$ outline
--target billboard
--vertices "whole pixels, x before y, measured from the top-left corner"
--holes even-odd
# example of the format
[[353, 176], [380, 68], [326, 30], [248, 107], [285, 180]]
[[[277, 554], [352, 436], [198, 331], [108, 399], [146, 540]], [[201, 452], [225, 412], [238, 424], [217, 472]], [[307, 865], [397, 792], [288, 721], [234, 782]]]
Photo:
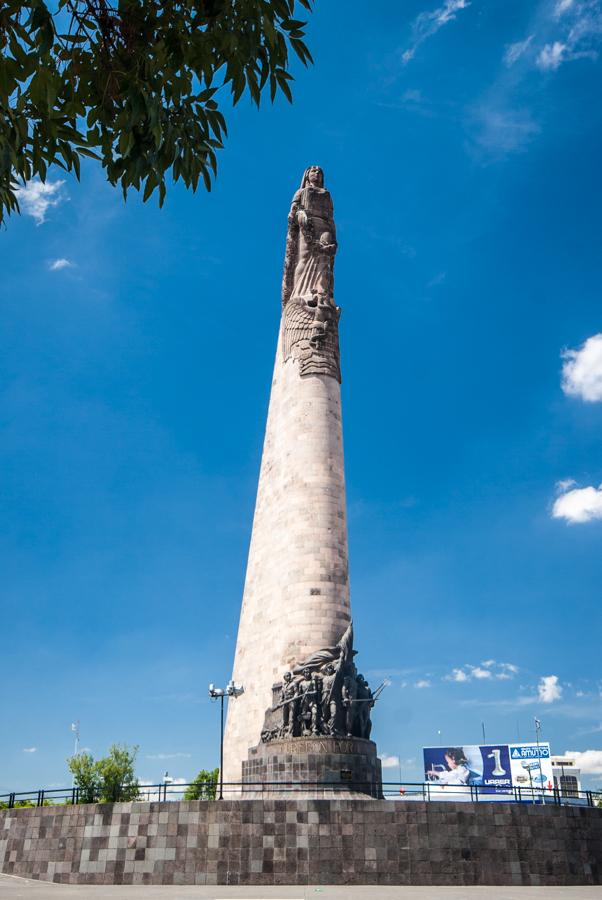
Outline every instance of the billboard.
[[476, 786], [487, 792], [495, 793], [511, 789], [512, 781], [509, 748], [507, 744], [490, 744], [486, 745], [466, 745], [453, 747], [423, 748], [424, 760], [425, 780], [432, 784], [442, 786], [467, 787]]
[[532, 744], [518, 744], [505, 744], [467, 745], [451, 747], [431, 747], [423, 749], [425, 781], [439, 792], [470, 795], [470, 788], [476, 786], [480, 793], [503, 794], [513, 793], [513, 787], [553, 790], [553, 781], [550, 748], [548, 743]]
[[540, 742], [539, 745], [533, 743], [525, 744], [509, 744], [510, 761], [513, 785], [522, 788], [543, 788], [552, 792], [554, 786], [553, 771], [549, 744]]

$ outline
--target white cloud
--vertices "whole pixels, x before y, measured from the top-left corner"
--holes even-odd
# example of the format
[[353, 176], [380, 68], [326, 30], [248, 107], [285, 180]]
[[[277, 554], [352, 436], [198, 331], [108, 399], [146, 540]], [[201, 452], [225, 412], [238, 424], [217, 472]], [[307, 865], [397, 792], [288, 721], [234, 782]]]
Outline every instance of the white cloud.
[[405, 65], [413, 58], [418, 48], [422, 43], [439, 30], [442, 26], [455, 19], [458, 12], [470, 6], [470, 0], [444, 0], [443, 4], [433, 11], [421, 13], [413, 23], [413, 44], [402, 55], [402, 61]]
[[602, 333], [597, 333], [587, 339], [581, 347], [576, 350], [571, 349], [563, 351], [562, 356], [565, 361], [562, 370], [562, 389], [568, 396], [576, 396], [588, 402], [602, 402]]
[[469, 676], [467, 674], [464, 670], [460, 668], [456, 668], [447, 676], [445, 676], [447, 680], [450, 680], [458, 682], [466, 682], [469, 680]]
[[48, 265], [49, 271], [58, 271], [67, 268], [73, 268], [75, 264], [71, 261], [65, 258], [57, 258], [57, 259], [49, 261]]
[[566, 756], [573, 758], [583, 774], [590, 775], [598, 775], [602, 776], [602, 750], [597, 750], [575, 751], [567, 750], [565, 753]]
[[506, 46], [504, 57], [505, 64], [509, 67], [513, 65], [523, 56], [530, 46], [535, 35], [531, 34], [524, 40], [512, 43]]
[[552, 518], [562, 518], [571, 523], [585, 523], [602, 518], [602, 485], [598, 488], [591, 486], [566, 491], [559, 496], [554, 503], [552, 513]]
[[552, 43], [546, 44], [537, 56], [537, 66], [543, 70], [554, 70], [558, 68], [564, 60], [568, 49], [567, 45], [559, 40]]
[[554, 11], [554, 17], [559, 18], [566, 12], [574, 5], [574, 0], [557, 0], [557, 2]]
[[499, 663], [499, 669], [495, 675], [496, 679], [501, 680], [509, 680], [513, 678], [519, 671], [519, 667], [517, 665], [509, 663]]
[[531, 110], [507, 107], [505, 99], [499, 101], [494, 97], [491, 103], [478, 106], [472, 113], [472, 119], [475, 141], [483, 151], [496, 157], [501, 156], [524, 149], [528, 144], [540, 131], [540, 127], [534, 119]]
[[540, 680], [538, 686], [538, 697], [541, 702], [546, 703], [551, 703], [561, 698], [563, 689], [559, 683], [559, 678], [555, 675], [551, 675], [549, 676], [543, 676]]
[[493, 659], [489, 659], [476, 666], [467, 664], [460, 668], [454, 668], [451, 673], [444, 676], [444, 680], [453, 681], [461, 683], [469, 682], [474, 679], [479, 680], [489, 680], [493, 679], [506, 680], [511, 679], [520, 669], [514, 664], [502, 662], [500, 663]]
[[27, 748], [23, 748], [23, 752], [28, 753], [33, 753], [37, 752], [37, 748], [35, 747], [31, 747]]
[[62, 192], [63, 180], [42, 182], [37, 178], [27, 182], [24, 186], [17, 188], [17, 198], [21, 208], [24, 213], [33, 217], [38, 225], [42, 225], [45, 220], [46, 214], [49, 208], [59, 205], [65, 198]]
[[477, 666], [472, 669], [472, 676], [477, 679], [488, 679], [492, 677], [492, 673], [489, 669], [483, 668]]
[[423, 679], [418, 681], [414, 684], [415, 689], [416, 688], [423, 689], [431, 686], [431, 682], [427, 679]]
[[392, 768], [399, 767], [400, 763], [399, 757], [394, 755], [384, 753], [380, 756], [382, 767], [385, 768]]
[[167, 753], [147, 754], [145, 758], [149, 759], [164, 760], [178, 758], [191, 758], [192, 754], [188, 753], [180, 752], [176, 752], [174, 753]]
[[571, 478], [566, 478], [568, 479], [563, 479], [556, 482], [556, 489], [557, 493], [564, 493], [577, 484], [576, 480]]
[[536, 63], [543, 70], [557, 70], [562, 63], [582, 58], [596, 59], [598, 55], [597, 49], [602, 33], [602, 0], [557, 0], [552, 17], [556, 27], [561, 31], [551, 40], [547, 41], [537, 57]]

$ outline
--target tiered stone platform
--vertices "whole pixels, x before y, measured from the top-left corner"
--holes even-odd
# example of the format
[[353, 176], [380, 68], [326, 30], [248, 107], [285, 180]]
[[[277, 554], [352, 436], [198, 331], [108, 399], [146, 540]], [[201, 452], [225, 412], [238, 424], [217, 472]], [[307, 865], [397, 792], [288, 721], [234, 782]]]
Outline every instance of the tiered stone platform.
[[[303, 799], [345, 797], [349, 799], [382, 798], [382, 785], [381, 764], [378, 758], [375, 743], [366, 739], [318, 736], [287, 740], [275, 740], [249, 749], [248, 760], [242, 764], [242, 779], [245, 786], [243, 796], [250, 799]], [[307, 784], [307, 792], [303, 792], [303, 784]]]
[[602, 810], [592, 808], [521, 805], [517, 804], [348, 800], [298, 800], [135, 803], [0, 811], [0, 872], [49, 881], [84, 884], [254, 884], [511, 885], [589, 885], [602, 883]]

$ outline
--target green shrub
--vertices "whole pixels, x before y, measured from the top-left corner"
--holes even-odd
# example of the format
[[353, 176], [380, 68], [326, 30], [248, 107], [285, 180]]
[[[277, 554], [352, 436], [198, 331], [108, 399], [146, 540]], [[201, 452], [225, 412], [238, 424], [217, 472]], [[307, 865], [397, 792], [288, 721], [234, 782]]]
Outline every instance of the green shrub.
[[219, 768], [212, 770], [201, 770], [190, 785], [186, 790], [183, 797], [184, 800], [215, 800], [216, 796], [216, 790], [219, 773]]

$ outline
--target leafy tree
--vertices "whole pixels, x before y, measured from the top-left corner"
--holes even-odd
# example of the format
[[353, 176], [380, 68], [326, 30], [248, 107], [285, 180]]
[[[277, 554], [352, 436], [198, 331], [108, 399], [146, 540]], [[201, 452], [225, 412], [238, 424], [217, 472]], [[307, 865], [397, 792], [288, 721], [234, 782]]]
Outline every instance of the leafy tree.
[[82, 752], [71, 757], [67, 760], [69, 769], [73, 775], [74, 785], [78, 790], [79, 801], [83, 803], [94, 803], [98, 801], [101, 791], [100, 778], [97, 766], [91, 754]]
[[263, 89], [268, 85], [272, 101], [280, 90], [291, 102], [289, 50], [306, 65], [312, 59], [303, 39], [305, 22], [295, 19], [297, 5], [311, 11], [311, 0], [58, 0], [51, 5], [42, 0], [4, 0], [0, 5], [0, 223], [6, 213], [19, 210], [16, 188], [36, 175], [45, 181], [49, 165], [57, 165], [79, 177], [82, 156], [100, 160], [111, 184], [142, 191], [145, 202], [157, 188], [161, 205], [166, 194], [166, 173], [196, 190], [200, 177], [208, 191], [217, 168], [216, 151], [222, 147], [227, 125], [218, 105], [218, 89], [228, 86], [235, 104], [245, 92], [258, 107]]
[[74, 777], [75, 785], [78, 789], [79, 801], [84, 803], [103, 802], [123, 802], [137, 799], [139, 795], [139, 782], [135, 775], [134, 768], [138, 747], [134, 747], [130, 750], [126, 745], [112, 745], [107, 756], [95, 762], [91, 754], [81, 753], [68, 759], [68, 766]]
[[186, 790], [183, 797], [184, 800], [215, 800], [216, 794], [216, 789], [219, 773], [219, 767], [212, 770], [201, 770], [190, 785]]
[[136, 745], [131, 751], [126, 745], [112, 745], [108, 756], [97, 761], [96, 765], [99, 773], [101, 785], [101, 802], [123, 802], [137, 799], [139, 792], [139, 782], [135, 775], [134, 766], [138, 749]]

